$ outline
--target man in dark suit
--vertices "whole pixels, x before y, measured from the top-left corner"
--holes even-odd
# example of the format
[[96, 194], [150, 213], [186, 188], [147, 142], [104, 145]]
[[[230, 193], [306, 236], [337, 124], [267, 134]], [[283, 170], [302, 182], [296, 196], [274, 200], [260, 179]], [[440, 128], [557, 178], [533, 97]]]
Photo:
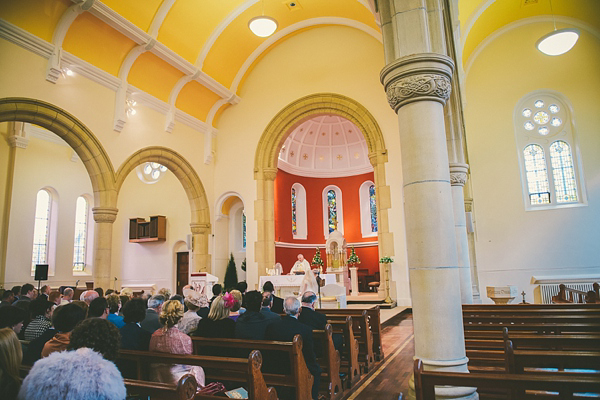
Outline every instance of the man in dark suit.
[[264, 292], [262, 295], [262, 305], [260, 311], [260, 313], [264, 315], [266, 319], [270, 322], [277, 321], [281, 319], [280, 315], [275, 313], [270, 310], [273, 304], [273, 298], [272, 294], [268, 292]]
[[312, 390], [312, 395], [313, 399], [318, 399], [318, 393], [321, 373], [321, 369], [316, 360], [313, 345], [312, 331], [310, 327], [298, 321], [298, 316], [301, 312], [300, 301], [294, 297], [286, 297], [284, 304], [284, 309], [286, 316], [282, 317], [280, 321], [272, 323], [266, 328], [265, 339], [271, 340], [291, 342], [296, 334], [300, 334], [303, 342], [303, 355], [308, 369], [314, 378]]
[[[325, 315], [316, 311], [315, 312], [315, 307], [317, 296], [313, 291], [307, 291], [302, 296], [301, 303], [302, 301], [302, 310], [298, 320], [303, 323], [309, 326], [314, 330], [324, 330], [327, 323], [327, 319]], [[343, 335], [336, 333], [334, 333], [332, 338], [334, 346], [338, 351], [343, 347]], [[315, 352], [319, 357], [322, 353], [322, 349], [319, 343], [315, 343]]]
[[148, 308], [146, 311], [146, 315], [144, 319], [141, 323], [141, 328], [150, 333], [151, 334], [162, 327], [161, 323], [159, 321], [159, 315], [161, 311], [163, 303], [165, 302], [165, 297], [162, 295], [156, 295], [151, 297], [148, 301]]
[[284, 312], [283, 307], [283, 299], [274, 295], [274, 287], [271, 281], [266, 281], [263, 286], [263, 293], [267, 292], [270, 293], [273, 297], [273, 303], [271, 307], [271, 311], [277, 314], [281, 314]]
[[262, 301], [262, 296], [260, 292], [256, 291], [250, 291], [246, 293], [246, 310], [237, 320], [235, 326], [235, 338], [240, 339], [263, 340], [265, 337], [265, 331], [267, 326], [270, 321], [266, 319], [264, 315], [260, 313], [260, 309]]
[[[125, 325], [119, 329], [121, 336], [121, 348], [131, 350], [148, 351], [151, 335], [149, 332], [141, 328], [140, 322], [144, 320], [146, 315], [146, 305], [144, 300], [140, 298], [135, 298], [126, 302], [122, 309]], [[116, 363], [124, 378], [137, 379], [137, 366], [134, 360], [117, 359]]]

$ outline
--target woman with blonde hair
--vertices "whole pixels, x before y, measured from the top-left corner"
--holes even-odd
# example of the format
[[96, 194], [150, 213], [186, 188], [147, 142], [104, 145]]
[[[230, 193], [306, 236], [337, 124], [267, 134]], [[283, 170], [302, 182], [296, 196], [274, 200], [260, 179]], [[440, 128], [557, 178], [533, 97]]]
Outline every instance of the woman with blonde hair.
[[197, 330], [193, 334], [194, 336], [198, 336], [210, 338], [235, 338], [235, 321], [229, 317], [230, 315], [230, 311], [233, 307], [235, 303], [235, 299], [229, 292], [224, 295], [219, 295], [213, 300], [208, 317], [200, 320]]
[[21, 365], [23, 355], [21, 345], [15, 332], [10, 328], [4, 328], [0, 330], [0, 391], [3, 395], [3, 399], [9, 400], [16, 399], [21, 385], [21, 379], [19, 373], [19, 369]]
[[[154, 332], [150, 340], [149, 350], [152, 351], [176, 354], [193, 354], [193, 348], [191, 338], [177, 328], [177, 324], [182, 318], [184, 314], [184, 307], [178, 300], [168, 300], [163, 304], [161, 312], [159, 316], [159, 320], [163, 327]], [[204, 386], [205, 376], [202, 367], [176, 364], [172, 365], [159, 364], [153, 366], [154, 379], [160, 382], [167, 383], [177, 383], [181, 376], [189, 373], [194, 375], [199, 386]]]
[[237, 321], [238, 317], [246, 311], [245, 309], [241, 307], [243, 300], [243, 296], [240, 290], [231, 290], [230, 294], [232, 295], [235, 301], [231, 309], [230, 315], [229, 316], [232, 320]]

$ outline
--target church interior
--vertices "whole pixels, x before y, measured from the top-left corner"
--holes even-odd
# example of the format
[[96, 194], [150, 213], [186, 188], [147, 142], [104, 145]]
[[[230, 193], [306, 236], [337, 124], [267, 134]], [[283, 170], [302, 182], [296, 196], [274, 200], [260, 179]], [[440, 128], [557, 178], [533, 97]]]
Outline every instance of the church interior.
[[[260, 290], [278, 262], [287, 277], [300, 253], [310, 264], [317, 253], [324, 262], [323, 273], [346, 266], [345, 275], [334, 277], [346, 287], [348, 308], [379, 306], [387, 317], [383, 324], [385, 357], [344, 399], [414, 397], [413, 356], [422, 359], [426, 370], [468, 372], [469, 349], [465, 354], [464, 307], [504, 302], [549, 305], [563, 283], [578, 293], [597, 290], [600, 274], [600, 112], [600, 0], [4, 0], [0, 5], [0, 288], [35, 282], [35, 265], [48, 264], [47, 284], [54, 288], [90, 284], [106, 289], [180, 292], [193, 274], [207, 273], [222, 284], [232, 259], [238, 279], [248, 283], [248, 290]], [[542, 39], [558, 32], [573, 34], [576, 42], [559, 55], [543, 47]], [[438, 391], [443, 398], [478, 398], [474, 390]], [[254, 32], [252, 22], [263, 17], [273, 25], [273, 32]], [[338, 233], [344, 245], [329, 245]], [[347, 262], [352, 251], [361, 262]], [[375, 382], [387, 389], [366, 389]]]

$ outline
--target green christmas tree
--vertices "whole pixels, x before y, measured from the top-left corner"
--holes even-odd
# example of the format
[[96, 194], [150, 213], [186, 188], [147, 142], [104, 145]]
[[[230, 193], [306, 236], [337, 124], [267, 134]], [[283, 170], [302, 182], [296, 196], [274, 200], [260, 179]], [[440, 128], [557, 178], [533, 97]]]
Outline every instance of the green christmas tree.
[[225, 275], [224, 280], [224, 286], [226, 290], [235, 289], [238, 282], [237, 270], [233, 254], [231, 253], [229, 261], [227, 266]]
[[316, 252], [311, 262], [311, 265], [315, 267], [323, 267], [324, 265], [324, 263], [321, 257], [320, 252], [320, 250], [317, 246], [316, 251]]
[[351, 248], [351, 253], [347, 261], [348, 265], [352, 266], [353, 267], [361, 263], [361, 261], [357, 255], [353, 246]]

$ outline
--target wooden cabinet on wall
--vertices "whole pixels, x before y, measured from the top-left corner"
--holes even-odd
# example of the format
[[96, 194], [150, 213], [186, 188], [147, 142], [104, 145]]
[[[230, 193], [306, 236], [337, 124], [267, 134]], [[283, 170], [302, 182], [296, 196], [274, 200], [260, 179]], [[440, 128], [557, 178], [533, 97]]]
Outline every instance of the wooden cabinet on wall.
[[129, 228], [129, 242], [134, 243], [165, 241], [166, 239], [166, 216], [151, 216], [149, 222], [142, 218], [131, 218]]

